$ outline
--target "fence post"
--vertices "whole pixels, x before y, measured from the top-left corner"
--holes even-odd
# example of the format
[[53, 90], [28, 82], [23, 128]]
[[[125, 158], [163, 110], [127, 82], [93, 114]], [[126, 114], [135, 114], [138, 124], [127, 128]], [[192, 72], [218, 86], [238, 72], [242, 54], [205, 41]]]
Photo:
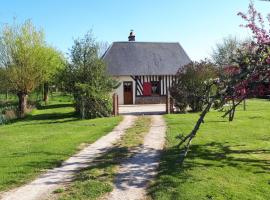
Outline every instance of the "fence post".
[[174, 113], [174, 109], [173, 108], [174, 104], [174, 100], [170, 95], [170, 113]]
[[171, 110], [171, 108], [170, 104], [171, 104], [170, 98], [170, 94], [168, 91], [166, 99], [166, 113], [169, 114], [170, 114]]
[[116, 108], [117, 113], [115, 114], [119, 115], [119, 99], [117, 93], [116, 96], [116, 101], [117, 99], [116, 103], [117, 101], [116, 105], [117, 109]]
[[118, 100], [118, 96], [115, 92], [113, 95], [113, 115], [115, 116], [119, 115], [119, 111]]

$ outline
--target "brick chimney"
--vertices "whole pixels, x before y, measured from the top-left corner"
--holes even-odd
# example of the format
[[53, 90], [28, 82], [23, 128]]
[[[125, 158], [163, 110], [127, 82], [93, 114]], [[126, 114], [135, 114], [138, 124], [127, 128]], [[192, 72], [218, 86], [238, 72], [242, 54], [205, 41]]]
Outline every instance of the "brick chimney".
[[131, 30], [128, 38], [128, 41], [135, 41], [135, 35], [133, 30]]

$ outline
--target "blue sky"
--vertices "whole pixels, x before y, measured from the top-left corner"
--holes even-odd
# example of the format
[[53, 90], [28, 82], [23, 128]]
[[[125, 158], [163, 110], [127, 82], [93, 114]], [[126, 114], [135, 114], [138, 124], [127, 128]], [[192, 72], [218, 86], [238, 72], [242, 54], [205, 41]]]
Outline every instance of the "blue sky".
[[[251, 34], [245, 29], [238, 26], [244, 21], [236, 13], [240, 11], [247, 11], [249, 0], [147, 0], [5, 0], [0, 0], [0, 24], [12, 23], [15, 16], [17, 22], [21, 22], [27, 19], [31, 19], [36, 26], [44, 29], [47, 41], [55, 47], [65, 52], [72, 46], [74, 38], [83, 36], [88, 30], [92, 29], [94, 34], [98, 40], [105, 41], [110, 43], [114, 41], [126, 41], [129, 33], [130, 29], [134, 29], [136, 34], [136, 41], [149, 41], [180, 42], [189, 55], [194, 60], [198, 60], [208, 56], [217, 42], [219, 42], [225, 37], [229, 35], [236, 36], [243, 39]], [[257, 9], [265, 15], [270, 11], [270, 2], [266, 2], [255, 0], [254, 2]]]

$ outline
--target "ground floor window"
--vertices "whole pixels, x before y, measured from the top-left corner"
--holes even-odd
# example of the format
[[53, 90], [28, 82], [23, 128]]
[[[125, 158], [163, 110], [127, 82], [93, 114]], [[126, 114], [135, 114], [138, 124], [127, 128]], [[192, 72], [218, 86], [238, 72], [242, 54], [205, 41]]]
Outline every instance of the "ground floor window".
[[135, 93], [136, 97], [141, 96], [166, 96], [173, 83], [176, 79], [175, 80], [175, 76], [171, 75], [143, 75], [141, 76], [131, 76], [132, 78], [135, 82]]
[[143, 85], [143, 96], [159, 96], [160, 94], [160, 82], [158, 81], [153, 81], [149, 82], [144, 82]]
[[151, 84], [152, 95], [155, 96], [160, 95], [160, 82], [158, 81], [152, 81]]

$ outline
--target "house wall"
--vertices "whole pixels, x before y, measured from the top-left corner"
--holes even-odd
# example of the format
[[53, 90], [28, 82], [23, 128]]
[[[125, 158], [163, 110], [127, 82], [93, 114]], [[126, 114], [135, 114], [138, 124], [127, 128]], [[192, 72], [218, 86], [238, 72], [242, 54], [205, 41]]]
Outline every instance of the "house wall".
[[137, 96], [135, 102], [137, 104], [165, 104], [166, 102], [166, 96]]
[[[120, 82], [119, 88], [115, 89], [114, 93], [118, 94], [119, 105], [123, 105], [124, 103], [124, 95], [123, 82], [126, 81], [131, 81], [133, 84], [133, 104], [156, 104], [165, 103], [166, 101], [166, 96], [168, 93], [169, 88], [170, 88], [175, 80], [175, 76], [171, 75], [154, 76], [153, 75], [149, 76], [114, 76], [115, 79]], [[143, 96], [143, 83], [147, 82], [151, 82], [152, 81], [159, 81], [160, 83], [160, 96]]]
[[176, 79], [177, 78], [173, 75], [158, 75], [160, 76], [153, 75], [149, 76], [149, 75], [147, 76], [133, 76], [133, 79], [136, 80], [136, 96], [138, 97], [143, 96], [143, 85], [145, 82], [158, 81], [160, 82], [160, 95], [162, 96], [166, 96], [168, 93], [168, 91], [171, 87], [173, 83]]
[[120, 105], [123, 105], [124, 103], [124, 96], [123, 92], [124, 92], [123, 86], [123, 82], [126, 81], [131, 81], [133, 84], [133, 104], [135, 104], [135, 96], [136, 92], [135, 88], [136, 86], [134, 85], [136, 85], [135, 81], [130, 77], [132, 76], [114, 76], [115, 79], [121, 83], [119, 87], [118, 88], [114, 90], [114, 93], [118, 94], [118, 100]]

